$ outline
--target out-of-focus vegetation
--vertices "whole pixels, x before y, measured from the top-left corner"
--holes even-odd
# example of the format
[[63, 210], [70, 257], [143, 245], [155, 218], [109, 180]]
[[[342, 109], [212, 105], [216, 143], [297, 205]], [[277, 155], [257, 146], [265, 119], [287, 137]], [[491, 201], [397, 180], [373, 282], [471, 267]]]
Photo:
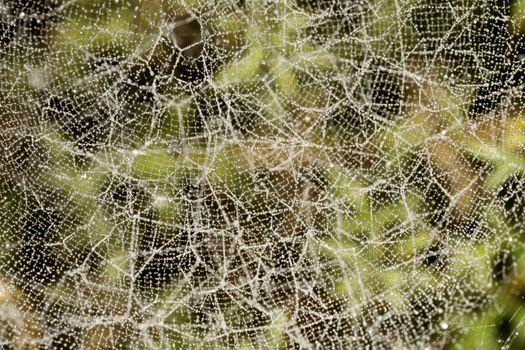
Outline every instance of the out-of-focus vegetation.
[[17, 1], [0, 1], [0, 184], [0, 345], [7, 349], [74, 348], [92, 349], [259, 348], [381, 348], [520, 349], [525, 347], [524, 293], [525, 119], [522, 108], [523, 1], [418, 0], [331, 1], [327, 0], [263, 1], [137, 0]]

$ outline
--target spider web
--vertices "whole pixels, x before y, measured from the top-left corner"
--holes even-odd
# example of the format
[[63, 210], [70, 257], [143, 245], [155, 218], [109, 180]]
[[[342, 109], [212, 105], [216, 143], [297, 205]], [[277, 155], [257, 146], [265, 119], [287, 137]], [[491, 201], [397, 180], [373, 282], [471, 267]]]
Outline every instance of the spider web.
[[183, 0], [0, 0], [0, 345], [6, 349], [329, 348], [383, 349], [494, 348], [524, 345], [520, 305], [510, 319], [504, 319], [505, 308], [525, 295], [523, 249], [524, 218], [525, 122], [523, 115], [523, 2], [503, 0], [221, 0], [217, 1]]

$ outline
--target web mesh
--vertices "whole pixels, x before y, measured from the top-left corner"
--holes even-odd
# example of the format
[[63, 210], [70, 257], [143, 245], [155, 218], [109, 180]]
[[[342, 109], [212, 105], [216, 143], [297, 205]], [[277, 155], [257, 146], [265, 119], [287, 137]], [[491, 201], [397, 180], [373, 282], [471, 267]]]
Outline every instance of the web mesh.
[[518, 348], [525, 345], [521, 300], [525, 292], [524, 230], [525, 182], [525, 119], [522, 112], [525, 2], [504, 0], [113, 0], [0, 0], [0, 345], [2, 349], [348, 348], [365, 349]]

